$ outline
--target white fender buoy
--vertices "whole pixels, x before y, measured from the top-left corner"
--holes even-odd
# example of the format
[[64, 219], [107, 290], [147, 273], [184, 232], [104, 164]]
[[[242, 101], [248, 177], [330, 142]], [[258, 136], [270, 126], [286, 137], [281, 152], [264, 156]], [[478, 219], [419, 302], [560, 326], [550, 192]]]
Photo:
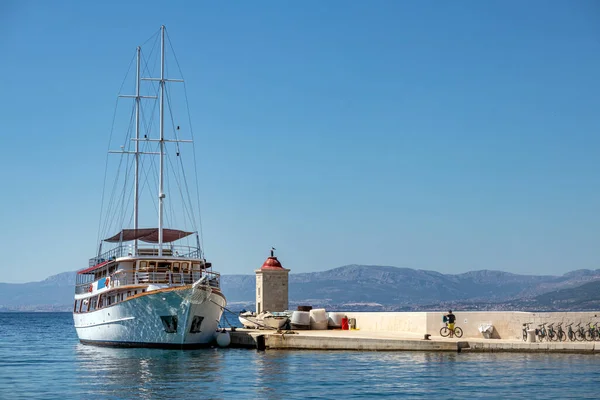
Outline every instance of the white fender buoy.
[[219, 347], [227, 347], [229, 346], [231, 342], [231, 338], [229, 332], [224, 329], [220, 331], [219, 331], [215, 334], [215, 338], [217, 343]]

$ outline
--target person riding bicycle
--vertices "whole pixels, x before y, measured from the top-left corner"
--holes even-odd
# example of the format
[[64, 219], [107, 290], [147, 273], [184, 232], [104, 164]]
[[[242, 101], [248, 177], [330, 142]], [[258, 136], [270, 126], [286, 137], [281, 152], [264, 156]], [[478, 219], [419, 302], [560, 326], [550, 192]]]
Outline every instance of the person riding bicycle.
[[450, 337], [453, 337], [454, 335], [455, 322], [456, 318], [454, 314], [453, 315], [452, 310], [449, 310], [447, 314], [444, 317], [447, 326], [450, 331]]

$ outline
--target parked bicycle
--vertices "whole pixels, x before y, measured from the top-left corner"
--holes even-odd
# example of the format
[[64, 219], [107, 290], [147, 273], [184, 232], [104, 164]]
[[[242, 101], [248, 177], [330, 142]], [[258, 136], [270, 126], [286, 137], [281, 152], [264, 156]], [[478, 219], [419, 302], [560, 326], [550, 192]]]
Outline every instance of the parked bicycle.
[[538, 325], [538, 329], [536, 330], [536, 334], [539, 342], [542, 342], [547, 336], [546, 323], [541, 323], [543, 324]]
[[566, 327], [568, 327], [567, 337], [568, 337], [570, 341], [575, 341], [576, 339], [576, 334], [572, 327], [573, 323], [571, 323], [566, 325]]
[[458, 338], [462, 337], [463, 333], [462, 329], [460, 327], [456, 326], [455, 326], [453, 330], [451, 330], [447, 325], [443, 327], [442, 327], [440, 331], [440, 336], [445, 337], [449, 336], [451, 332], [453, 332], [453, 335]]
[[554, 323], [550, 323], [548, 326], [546, 333], [547, 333], [547, 340], [550, 341], [557, 341], [558, 339], [558, 335], [557, 337], [556, 332], [553, 327]]
[[575, 337], [578, 341], [582, 341], [585, 340], [585, 329], [581, 324], [581, 322], [579, 322], [576, 326], [577, 328], [575, 332]]
[[588, 329], [585, 333], [585, 338], [587, 341], [591, 341], [598, 340], [599, 336], [598, 328], [597, 327], [597, 323], [594, 323], [590, 322], [589, 325]]
[[560, 342], [566, 341], [567, 337], [567, 335], [563, 329], [562, 328], [562, 322], [557, 324], [557, 329], [556, 334], [558, 341], [562, 341]]

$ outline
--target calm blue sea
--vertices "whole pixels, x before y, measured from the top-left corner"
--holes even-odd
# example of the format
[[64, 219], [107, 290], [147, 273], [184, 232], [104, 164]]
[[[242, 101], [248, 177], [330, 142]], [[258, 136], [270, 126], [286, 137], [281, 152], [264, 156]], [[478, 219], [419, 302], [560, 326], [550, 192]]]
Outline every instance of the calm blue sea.
[[600, 357], [592, 355], [546, 355], [489, 353], [485, 354], [418, 352], [274, 351], [259, 352], [251, 350], [217, 348], [191, 351], [144, 349], [113, 349], [79, 345], [70, 313], [0, 313], [0, 399], [40, 398], [89, 399], [230, 399], [234, 398], [263, 399], [299, 399], [316, 398], [339, 399], [366, 398], [436, 398], [440, 399], [507, 398], [600, 398]]

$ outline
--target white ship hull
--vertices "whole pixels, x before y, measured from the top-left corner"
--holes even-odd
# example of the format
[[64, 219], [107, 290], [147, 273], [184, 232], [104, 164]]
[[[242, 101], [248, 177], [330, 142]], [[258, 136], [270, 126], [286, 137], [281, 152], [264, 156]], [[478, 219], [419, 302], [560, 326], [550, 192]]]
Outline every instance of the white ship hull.
[[226, 300], [220, 293], [212, 292], [202, 301], [190, 301], [194, 296], [193, 290], [205, 292], [206, 288], [200, 287], [193, 289], [190, 285], [186, 287], [155, 290], [122, 302], [91, 312], [74, 314], [74, 324], [81, 343], [109, 346], [128, 347], [142, 347], [183, 348], [204, 346], [213, 342]]

